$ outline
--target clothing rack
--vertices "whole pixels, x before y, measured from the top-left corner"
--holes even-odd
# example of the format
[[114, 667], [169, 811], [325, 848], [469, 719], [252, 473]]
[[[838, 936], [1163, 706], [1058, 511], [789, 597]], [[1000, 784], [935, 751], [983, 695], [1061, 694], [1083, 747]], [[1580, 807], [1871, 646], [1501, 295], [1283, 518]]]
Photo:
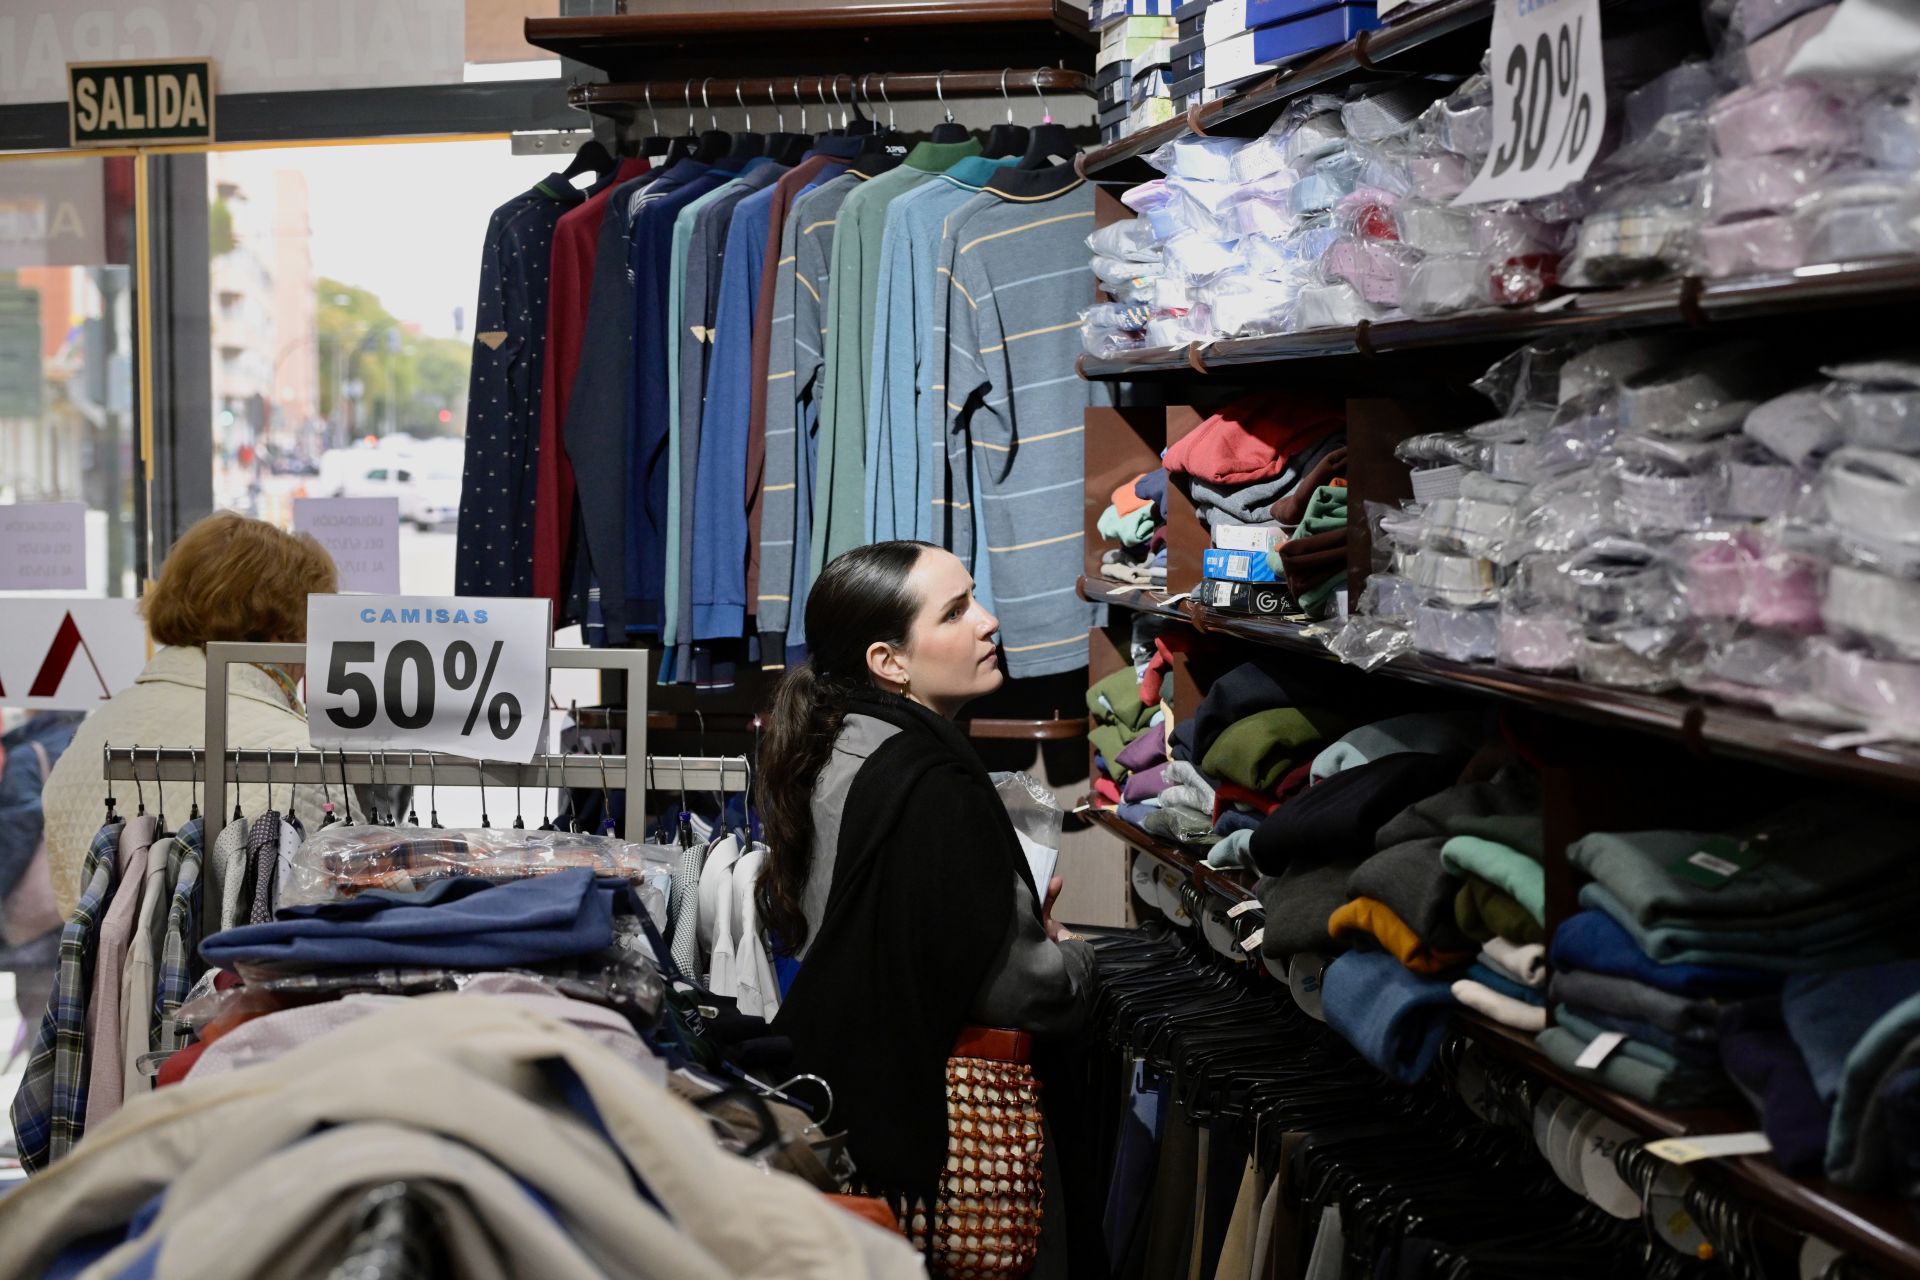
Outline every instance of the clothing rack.
[[846, 74], [728, 79], [709, 77], [634, 82], [574, 84], [568, 91], [569, 106], [590, 111], [627, 112], [671, 106], [712, 111], [721, 109], [746, 110], [787, 105], [832, 107], [865, 103], [870, 111], [876, 101], [942, 99], [949, 97], [983, 98], [1024, 93], [1052, 92], [1092, 96], [1094, 89], [1090, 75], [1057, 67], [1023, 70]]
[[[634, 749], [623, 755], [539, 754], [527, 763], [476, 760], [434, 752], [331, 750], [228, 750], [226, 714], [229, 665], [236, 663], [306, 664], [306, 645], [219, 642], [207, 645], [207, 692], [206, 749], [109, 745], [105, 753], [105, 778], [111, 781], [204, 781], [206, 813], [225, 815], [229, 783], [259, 783], [436, 786], [440, 784], [522, 788], [573, 787], [642, 792], [648, 789], [707, 791], [745, 790], [751, 781], [747, 757], [647, 757], [644, 728]], [[626, 674], [629, 697], [637, 701], [641, 725], [646, 725], [646, 650], [548, 649], [547, 668], [615, 670]], [[623, 837], [637, 839], [645, 820], [637, 806], [629, 806]]]
[[[962, 734], [975, 741], [1069, 741], [1085, 738], [1088, 717], [1058, 710], [1049, 718], [972, 717], [955, 721]], [[737, 712], [675, 712], [653, 711], [647, 714], [647, 728], [652, 731], [738, 733], [754, 733], [758, 716]], [[622, 708], [579, 708], [575, 720], [583, 729], [624, 731], [629, 718]]]

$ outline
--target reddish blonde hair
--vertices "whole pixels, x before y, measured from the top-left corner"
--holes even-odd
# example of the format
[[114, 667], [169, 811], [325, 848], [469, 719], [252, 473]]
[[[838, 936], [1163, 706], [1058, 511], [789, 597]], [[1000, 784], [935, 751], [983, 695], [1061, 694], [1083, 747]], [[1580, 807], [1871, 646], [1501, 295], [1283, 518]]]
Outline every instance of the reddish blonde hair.
[[156, 583], [141, 602], [155, 644], [204, 647], [209, 642], [304, 642], [306, 634], [307, 594], [338, 591], [337, 570], [327, 551], [311, 535], [287, 533], [263, 521], [220, 511], [190, 527], [169, 550]]

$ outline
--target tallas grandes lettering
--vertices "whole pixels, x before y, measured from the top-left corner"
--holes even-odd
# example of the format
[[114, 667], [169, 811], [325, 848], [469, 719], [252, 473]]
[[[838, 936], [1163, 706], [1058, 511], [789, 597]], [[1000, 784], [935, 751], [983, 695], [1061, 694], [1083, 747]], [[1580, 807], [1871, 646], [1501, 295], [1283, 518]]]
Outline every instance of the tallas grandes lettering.
[[80, 75], [75, 88], [77, 120], [83, 130], [207, 127], [206, 107], [198, 77], [167, 73], [125, 74], [102, 73]]

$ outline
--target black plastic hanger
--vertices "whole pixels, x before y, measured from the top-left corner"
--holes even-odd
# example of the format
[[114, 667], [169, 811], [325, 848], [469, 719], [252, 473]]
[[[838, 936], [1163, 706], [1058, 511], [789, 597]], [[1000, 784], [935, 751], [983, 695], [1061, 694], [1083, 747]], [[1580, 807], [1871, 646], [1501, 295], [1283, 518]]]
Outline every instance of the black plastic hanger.
[[1048, 108], [1036, 77], [1034, 88], [1043, 108], [1044, 122], [1031, 131], [1027, 149], [1017, 167], [1022, 170], [1036, 170], [1048, 168], [1054, 159], [1070, 162], [1078, 152], [1065, 126], [1055, 123]]
[[934, 128], [931, 135], [931, 141], [937, 144], [953, 144], [967, 141], [970, 136], [967, 130], [956, 122], [951, 110], [947, 107], [944, 97], [944, 71], [936, 74], [936, 95], [946, 119]]
[[569, 180], [587, 173], [603, 175], [617, 166], [617, 159], [596, 139], [588, 139], [578, 149], [561, 177]]
[[717, 122], [717, 116], [713, 113], [708, 95], [707, 85], [711, 77], [702, 84], [702, 106], [710, 112], [710, 129], [700, 133], [697, 147], [694, 153], [694, 158], [704, 163], [713, 164], [729, 154], [733, 141], [731, 135], [719, 129]]
[[107, 794], [104, 800], [105, 808], [104, 823], [109, 824], [117, 820], [116, 807], [116, 800], [113, 793], [113, 787], [111, 779], [107, 776], [111, 750], [110, 743], [103, 742], [103, 775], [106, 779]]
[[[811, 139], [804, 133], [804, 106], [802, 106], [802, 132], [797, 134], [786, 131], [784, 112], [780, 107], [771, 81], [769, 81], [769, 100], [776, 113], [777, 130], [767, 136], [765, 154], [782, 164], [790, 167], [798, 164], [811, 145]], [[799, 78], [794, 78], [794, 89], [797, 101], [799, 97]]]
[[726, 158], [726, 167], [734, 168], [743, 167], [749, 161], [767, 154], [767, 136], [753, 131], [750, 109], [746, 107], [740, 85], [736, 81], [736, 96], [745, 118], [745, 130], [733, 136], [731, 148]]
[[1011, 69], [1002, 72], [1001, 89], [1007, 113], [1006, 123], [992, 125], [986, 140], [983, 155], [989, 159], [999, 159], [1024, 155], [1029, 143], [1029, 130], [1015, 124], [1010, 97], [1007, 91], [1007, 82]]
[[[849, 135], [866, 137], [877, 135], [878, 131], [876, 123], [861, 113], [859, 106], [859, 82], [850, 80], [849, 93], [849, 106], [843, 109], [843, 122], [844, 132]], [[835, 87], [836, 101], [838, 97], [836, 76]]]

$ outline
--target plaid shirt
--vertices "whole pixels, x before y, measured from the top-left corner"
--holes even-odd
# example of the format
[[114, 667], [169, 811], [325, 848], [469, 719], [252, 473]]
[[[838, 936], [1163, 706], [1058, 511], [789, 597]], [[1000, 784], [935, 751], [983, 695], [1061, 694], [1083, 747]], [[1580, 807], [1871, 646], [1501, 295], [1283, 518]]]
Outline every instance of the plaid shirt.
[[10, 1109], [22, 1165], [31, 1172], [40, 1170], [69, 1151], [83, 1134], [88, 1080], [86, 1016], [98, 938], [98, 924], [117, 880], [120, 837], [125, 823], [119, 819], [104, 825], [94, 838], [82, 866], [83, 891], [61, 935], [59, 966], [55, 989], [37, 1035], [24, 1078]]
[[159, 974], [156, 985], [151, 1048], [155, 1051], [173, 1051], [186, 1047], [189, 1038], [184, 1029], [174, 1025], [173, 1018], [194, 981], [202, 894], [201, 868], [204, 824], [196, 818], [183, 826], [170, 852], [169, 881], [173, 887]]

